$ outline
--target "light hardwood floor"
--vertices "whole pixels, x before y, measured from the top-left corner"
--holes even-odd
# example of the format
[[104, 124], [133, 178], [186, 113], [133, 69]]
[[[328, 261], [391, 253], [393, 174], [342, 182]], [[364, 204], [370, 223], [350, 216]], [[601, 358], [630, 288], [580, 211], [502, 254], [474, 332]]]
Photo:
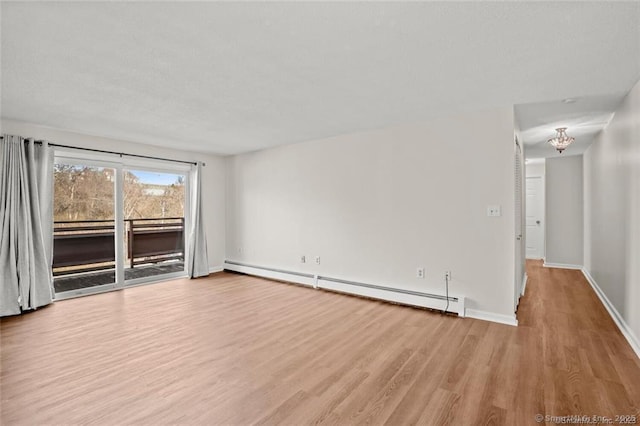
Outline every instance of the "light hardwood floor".
[[529, 284], [518, 313], [519, 328], [451, 316], [228, 273], [194, 281], [180, 280], [55, 303], [31, 314], [1, 320], [1, 424], [29, 424], [236, 424], [443, 424], [535, 424], [534, 415], [640, 415], [640, 363], [579, 271], [542, 268], [539, 262], [528, 263]]

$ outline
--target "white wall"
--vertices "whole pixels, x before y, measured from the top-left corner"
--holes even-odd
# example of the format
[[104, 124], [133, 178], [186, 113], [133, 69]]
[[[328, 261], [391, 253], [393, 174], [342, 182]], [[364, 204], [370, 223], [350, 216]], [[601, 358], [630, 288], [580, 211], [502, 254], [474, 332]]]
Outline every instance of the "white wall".
[[545, 233], [545, 264], [570, 265], [582, 268], [583, 262], [583, 160], [581, 155], [577, 156], [558, 157], [546, 159], [545, 170], [545, 218], [546, 222]]
[[[317, 272], [327, 276], [407, 289], [444, 293], [444, 270], [452, 270], [451, 292], [467, 296], [467, 308], [513, 316], [514, 284], [514, 126], [512, 108], [503, 108], [446, 118], [431, 122], [347, 135], [292, 145], [227, 158], [227, 255], [229, 260], [296, 271]], [[486, 217], [487, 205], [502, 205], [502, 217]], [[426, 279], [416, 279], [416, 269], [420, 266], [426, 267]], [[314, 256], [321, 256], [321, 266], [313, 263]], [[299, 262], [300, 255], [308, 256], [306, 265]]]
[[585, 201], [585, 259], [585, 268], [618, 312], [637, 340], [640, 335], [640, 82], [638, 82], [625, 99], [607, 128], [600, 133], [593, 144], [584, 155]]
[[545, 159], [536, 160], [529, 160], [525, 167], [525, 173], [526, 177], [545, 177]]
[[[154, 156], [179, 160], [194, 161], [203, 161], [207, 164], [203, 169], [203, 202], [210, 268], [214, 269], [221, 268], [224, 260], [225, 228], [225, 211], [224, 204], [225, 182], [225, 166], [223, 157], [162, 148], [136, 143], [86, 135], [49, 128], [26, 123], [3, 119], [1, 123], [1, 131], [5, 133], [45, 140], [54, 143], [80, 147]], [[181, 145], [176, 141], [176, 146]]]

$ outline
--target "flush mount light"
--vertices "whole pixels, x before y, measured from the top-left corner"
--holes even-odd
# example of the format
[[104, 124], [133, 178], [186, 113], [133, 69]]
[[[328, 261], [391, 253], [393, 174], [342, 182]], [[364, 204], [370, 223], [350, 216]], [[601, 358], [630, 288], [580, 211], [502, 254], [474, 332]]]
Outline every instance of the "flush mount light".
[[557, 128], [556, 131], [557, 132], [555, 137], [548, 140], [548, 143], [558, 150], [559, 153], [562, 153], [570, 144], [574, 142], [575, 138], [569, 137], [566, 133], [567, 128], [563, 127], [561, 128]]

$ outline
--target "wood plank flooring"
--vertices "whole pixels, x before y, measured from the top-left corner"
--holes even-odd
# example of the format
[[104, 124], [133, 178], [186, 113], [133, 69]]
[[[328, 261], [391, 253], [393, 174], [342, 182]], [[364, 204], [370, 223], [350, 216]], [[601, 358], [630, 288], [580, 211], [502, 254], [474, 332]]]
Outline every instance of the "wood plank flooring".
[[228, 273], [200, 280], [180, 280], [65, 301], [23, 316], [1, 320], [1, 425], [55, 424], [138, 425], [179, 424], [219, 425], [272, 424], [302, 425], [307, 424], [494, 424], [517, 425], [537, 424], [534, 415], [640, 415], [640, 363], [579, 271], [543, 268], [538, 261], [527, 264], [529, 283], [518, 313], [519, 327], [461, 318]]

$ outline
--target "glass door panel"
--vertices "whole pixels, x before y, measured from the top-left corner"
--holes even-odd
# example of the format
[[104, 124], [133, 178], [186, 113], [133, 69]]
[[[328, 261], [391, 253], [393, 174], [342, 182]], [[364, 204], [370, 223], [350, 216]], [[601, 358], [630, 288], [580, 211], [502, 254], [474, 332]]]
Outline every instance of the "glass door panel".
[[161, 275], [184, 272], [185, 236], [185, 204], [186, 174], [145, 170], [123, 169], [123, 193], [125, 244], [124, 249], [125, 268], [124, 272], [125, 282], [139, 282]]
[[72, 291], [81, 292], [86, 289], [115, 284], [116, 280], [115, 219], [115, 191], [116, 169], [107, 167], [57, 160], [54, 169], [54, 240], [53, 263], [54, 286], [56, 294]]

